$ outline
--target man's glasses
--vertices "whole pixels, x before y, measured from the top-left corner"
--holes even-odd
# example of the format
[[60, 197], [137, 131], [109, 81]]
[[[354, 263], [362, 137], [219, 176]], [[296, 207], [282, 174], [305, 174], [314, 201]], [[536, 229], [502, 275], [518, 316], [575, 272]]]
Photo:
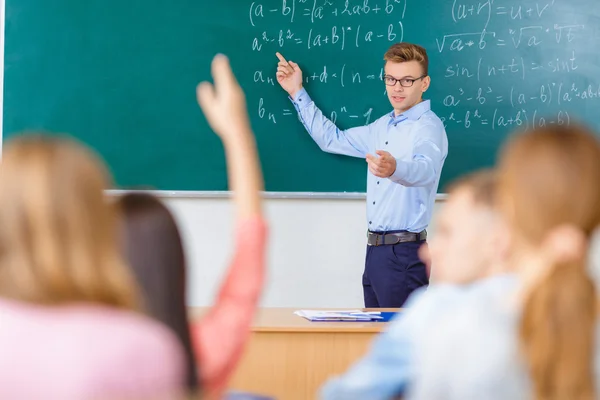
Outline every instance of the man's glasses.
[[386, 74], [383, 78], [384, 81], [387, 86], [395, 86], [398, 81], [402, 87], [412, 87], [415, 81], [422, 79], [427, 75], [423, 75], [417, 78], [407, 78], [397, 79], [392, 76]]

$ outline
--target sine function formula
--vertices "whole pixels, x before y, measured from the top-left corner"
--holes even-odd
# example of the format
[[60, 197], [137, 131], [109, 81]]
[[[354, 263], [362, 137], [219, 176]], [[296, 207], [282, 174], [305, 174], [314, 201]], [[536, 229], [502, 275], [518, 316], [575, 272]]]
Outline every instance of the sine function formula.
[[[569, 123], [578, 117], [577, 111], [600, 106], [599, 60], [592, 49], [600, 47], [600, 17], [596, 23], [585, 8], [577, 7], [565, 0], [514, 1], [496, 0], [476, 1], [356, 0], [259, 0], [250, 2], [246, 10], [246, 20], [253, 35], [241, 38], [245, 52], [261, 55], [261, 65], [244, 73], [252, 84], [251, 91], [259, 94], [249, 107], [260, 119], [275, 124], [297, 115], [291, 103], [269, 102], [269, 93], [281, 91], [275, 79], [276, 60], [273, 54], [300, 51], [307, 60], [293, 59], [302, 66], [304, 83], [310, 93], [314, 87], [333, 92], [343, 89], [350, 95], [342, 96], [335, 105], [323, 110], [334, 122], [342, 116], [356, 124], [367, 124], [390, 109], [374, 109], [365, 98], [383, 96], [385, 91], [382, 53], [394, 42], [409, 41], [427, 47], [430, 61], [431, 88], [424, 97], [431, 99], [433, 109], [443, 120], [449, 130], [477, 130], [493, 131], [499, 129]], [[371, 62], [362, 54], [378, 54]], [[595, 13], [600, 16], [599, 4]]]

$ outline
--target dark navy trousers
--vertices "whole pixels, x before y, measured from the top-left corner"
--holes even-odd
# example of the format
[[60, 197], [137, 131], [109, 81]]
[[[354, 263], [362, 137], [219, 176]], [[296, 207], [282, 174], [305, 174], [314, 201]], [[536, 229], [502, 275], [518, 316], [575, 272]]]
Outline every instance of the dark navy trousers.
[[395, 245], [367, 246], [365, 269], [362, 280], [365, 304], [365, 308], [397, 308], [402, 307], [409, 295], [418, 288], [429, 284], [429, 277], [424, 263], [419, 259], [418, 251], [425, 241], [399, 243]]

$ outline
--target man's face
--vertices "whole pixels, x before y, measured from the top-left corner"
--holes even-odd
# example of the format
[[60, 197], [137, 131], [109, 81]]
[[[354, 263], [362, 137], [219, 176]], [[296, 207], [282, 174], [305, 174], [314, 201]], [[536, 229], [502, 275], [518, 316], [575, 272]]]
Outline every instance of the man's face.
[[491, 266], [496, 264], [500, 253], [498, 244], [500, 232], [500, 216], [490, 207], [476, 203], [471, 192], [468, 188], [462, 188], [451, 194], [439, 214], [436, 231], [427, 247], [421, 253], [425, 258], [431, 257], [429, 261], [433, 263], [432, 270], [433, 280], [446, 283], [465, 284], [486, 276]]
[[[429, 76], [423, 77], [423, 71], [421, 65], [416, 61], [411, 61], [398, 63], [387, 61], [384, 70], [386, 75], [400, 80], [393, 86], [386, 85], [386, 89], [389, 100], [397, 115], [401, 114], [421, 101], [423, 92], [425, 92], [429, 86], [430, 80]], [[403, 87], [399, 81], [410, 84], [407, 80], [413, 80], [421, 77], [422, 78], [414, 81], [411, 87]]]

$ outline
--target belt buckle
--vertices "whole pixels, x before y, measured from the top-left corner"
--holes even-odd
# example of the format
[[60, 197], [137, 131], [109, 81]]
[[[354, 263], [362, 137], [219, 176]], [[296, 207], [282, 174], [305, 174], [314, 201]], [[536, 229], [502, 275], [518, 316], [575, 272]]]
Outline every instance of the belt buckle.
[[[384, 245], [385, 243], [385, 235], [374, 233], [369, 231], [367, 235], [369, 240], [368, 239], [368, 244], [371, 246], [377, 246]], [[372, 237], [376, 238], [371, 242], [370, 240], [371, 236]]]

